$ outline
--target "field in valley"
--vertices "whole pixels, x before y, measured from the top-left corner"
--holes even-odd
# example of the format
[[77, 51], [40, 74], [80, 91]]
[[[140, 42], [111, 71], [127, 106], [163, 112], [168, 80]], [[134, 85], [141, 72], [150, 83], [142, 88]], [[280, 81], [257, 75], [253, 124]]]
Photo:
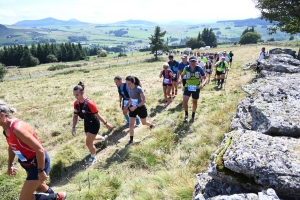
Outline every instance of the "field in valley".
[[[177, 97], [167, 108], [163, 107], [162, 81], [158, 76], [164, 61], [152, 62], [141, 62], [103, 68], [93, 68], [101, 63], [86, 66], [83, 70], [67, 69], [58, 74], [12, 81], [5, 81], [0, 83], [2, 89], [0, 97], [18, 110], [15, 116], [31, 124], [42, 141], [51, 158], [51, 171], [49, 183], [56, 191], [67, 191], [70, 199], [144, 199], [191, 199], [196, 179], [195, 174], [206, 170], [211, 153], [216, 150], [223, 136], [229, 129], [230, 121], [238, 103], [247, 94], [242, 91], [241, 86], [251, 81], [256, 74], [252, 71], [242, 71], [244, 64], [251, 62], [258, 58], [262, 46], [258, 45], [227, 48], [227, 51], [232, 50], [234, 54], [234, 62], [226, 81], [225, 90], [218, 90], [212, 76], [211, 82], [201, 91], [195, 122], [183, 123], [182, 95], [181, 86]], [[85, 136], [82, 122], [78, 122], [76, 138], [71, 135], [71, 127], [74, 98], [72, 94], [72, 89], [79, 81], [83, 81], [86, 86], [85, 94], [96, 102], [100, 113], [115, 127], [109, 132], [102, 124], [99, 134], [103, 135], [108, 134], [108, 144], [106, 148], [98, 144], [97, 163], [87, 169], [84, 165], [85, 161], [90, 155], [85, 145]], [[121, 128], [125, 121], [118, 104], [118, 94], [112, 78], [117, 75], [124, 77], [128, 75], [134, 75], [140, 78], [146, 95], [149, 120], [157, 124], [156, 128], [150, 131], [148, 127], [138, 126], [135, 130], [135, 144], [129, 147], [124, 147], [129, 138], [129, 130]], [[20, 169], [17, 177], [11, 178], [6, 175], [7, 164], [7, 145], [3, 136], [0, 145], [0, 187], [1, 199], [16, 199], [25, 178], [25, 171]], [[22, 73], [39, 73], [33, 69], [46, 70], [40, 66], [36, 68], [23, 69]], [[143, 54], [131, 59], [143, 59], [152, 56]], [[213, 52], [224, 50], [224, 47], [209, 50]], [[267, 46], [267, 51], [275, 47]], [[105, 62], [109, 63], [111, 58], [107, 58]], [[191, 113], [191, 101], [188, 107]], [[180, 60], [178, 55], [175, 59]]]

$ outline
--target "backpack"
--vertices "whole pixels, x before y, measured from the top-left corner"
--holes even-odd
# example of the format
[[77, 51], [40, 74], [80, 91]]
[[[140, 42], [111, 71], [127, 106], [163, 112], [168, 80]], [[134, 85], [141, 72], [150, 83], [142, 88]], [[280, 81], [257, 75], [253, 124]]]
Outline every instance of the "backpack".
[[80, 103], [78, 99], [76, 102], [76, 109], [78, 112], [78, 116], [82, 119], [87, 119], [95, 117], [93, 114], [92, 115], [88, 106], [88, 101], [91, 99], [87, 98], [84, 101], [83, 107], [81, 113], [80, 110]]
[[189, 65], [185, 67], [187, 72], [186, 76], [188, 80], [189, 79], [192, 77], [191, 74], [194, 74], [195, 78], [198, 79], [200, 78], [200, 74], [199, 70], [200, 72], [200, 67], [198, 66], [197, 65], [194, 71], [195, 72], [191, 72], [190, 67]]
[[126, 83], [123, 83], [123, 90], [121, 90], [121, 87], [118, 87], [118, 91], [119, 93], [123, 98], [124, 99], [126, 100], [129, 99], [129, 94], [126, 88]]

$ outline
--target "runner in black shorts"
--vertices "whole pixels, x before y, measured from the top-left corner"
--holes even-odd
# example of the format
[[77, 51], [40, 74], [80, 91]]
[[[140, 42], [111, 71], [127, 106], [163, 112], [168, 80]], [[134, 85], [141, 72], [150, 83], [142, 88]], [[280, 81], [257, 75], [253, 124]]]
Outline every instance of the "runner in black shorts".
[[130, 139], [128, 143], [125, 145], [127, 146], [133, 143], [134, 131], [134, 123], [137, 115], [139, 116], [141, 121], [143, 125], [146, 125], [150, 127], [150, 129], [154, 127], [155, 125], [146, 120], [147, 115], [148, 117], [147, 109], [145, 105], [146, 101], [146, 97], [142, 88], [140, 82], [138, 78], [133, 76], [127, 76], [126, 79], [126, 83], [129, 89], [129, 94], [130, 98], [128, 104], [125, 108], [129, 109], [130, 123], [129, 127], [130, 135]]
[[[172, 97], [170, 93], [172, 87], [172, 83], [173, 73], [169, 68], [168, 62], [163, 65], [163, 69], [165, 69], [161, 71], [159, 77], [162, 78], [163, 76], [163, 89], [165, 102], [164, 106], [166, 106], [170, 103], [172, 102]], [[168, 102], [168, 95], [169, 97], [170, 102]]]
[[93, 140], [98, 140], [105, 141], [105, 137], [98, 135], [97, 135], [100, 128], [100, 121], [103, 122], [108, 129], [112, 128], [111, 124], [107, 123], [107, 122], [98, 112], [97, 106], [96, 105], [93, 101], [88, 98], [84, 97], [84, 84], [80, 81], [79, 84], [73, 88], [73, 94], [77, 100], [74, 103], [74, 111], [73, 120], [72, 133], [74, 137], [76, 133], [77, 132], [75, 128], [78, 120], [78, 116], [82, 119], [84, 120], [84, 130], [86, 134], [86, 145], [90, 151], [91, 155], [87, 164], [91, 165], [92, 164], [96, 161], [96, 149], [93, 143], [95, 141]]
[[230, 69], [232, 67], [232, 63], [234, 54], [233, 55], [232, 51], [230, 51], [229, 56], [230, 61], [229, 59]]
[[212, 64], [210, 59], [208, 59], [207, 63], [206, 72], [206, 76], [208, 80], [207, 84], [208, 83], [210, 82], [210, 77], [212, 73]]
[[173, 55], [169, 55], [169, 62], [168, 62], [170, 70], [172, 70], [173, 74], [172, 85], [172, 96], [174, 96], [174, 88], [175, 90], [175, 97], [177, 94], [177, 87], [178, 89], [177, 82], [177, 74], [179, 67], [179, 62], [175, 60], [174, 61], [174, 57]]

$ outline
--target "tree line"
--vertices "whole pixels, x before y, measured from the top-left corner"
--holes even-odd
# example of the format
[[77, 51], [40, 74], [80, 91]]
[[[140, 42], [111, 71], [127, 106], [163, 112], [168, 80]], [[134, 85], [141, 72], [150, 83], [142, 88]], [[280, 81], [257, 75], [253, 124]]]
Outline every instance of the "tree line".
[[204, 28], [201, 34], [200, 30], [197, 37], [195, 37], [189, 38], [186, 42], [186, 46], [191, 48], [194, 49], [207, 46], [213, 47], [217, 47], [217, 39], [215, 34], [212, 28]]
[[41, 44], [36, 44], [38, 45], [33, 44], [29, 47], [20, 45], [8, 46], [9, 47], [4, 46], [3, 49], [0, 49], [0, 63], [2, 63], [6, 66], [17, 66], [28, 67], [35, 66], [41, 63], [48, 63], [62, 61], [76, 61], [85, 59], [87, 50], [84, 49], [80, 44], [68, 43], [63, 43], [59, 45], [54, 43], [50, 44], [49, 43]]

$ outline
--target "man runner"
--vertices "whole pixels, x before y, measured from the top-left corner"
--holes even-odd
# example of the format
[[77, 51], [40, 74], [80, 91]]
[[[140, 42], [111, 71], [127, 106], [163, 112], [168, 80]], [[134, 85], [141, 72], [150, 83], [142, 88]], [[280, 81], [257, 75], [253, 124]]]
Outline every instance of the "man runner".
[[222, 86], [224, 82], [226, 72], [230, 70], [228, 68], [228, 64], [225, 60], [225, 56], [221, 57], [221, 61], [218, 61], [215, 65], [216, 69], [216, 73], [218, 82], [218, 88], [222, 88]]
[[182, 75], [182, 73], [185, 67], [189, 65], [190, 64], [187, 59], [187, 55], [185, 54], [184, 54], [180, 57], [182, 58], [182, 62], [179, 63], [178, 75], [177, 76], [182, 78], [183, 89], [183, 91], [186, 84], [186, 75]]
[[233, 54], [231, 50], [229, 54], [229, 59], [230, 59], [229, 61], [230, 65], [230, 69], [232, 66], [232, 62], [234, 54]]
[[[199, 98], [200, 94], [200, 89], [202, 89], [205, 85], [207, 81], [204, 70], [201, 67], [197, 66], [197, 59], [195, 56], [191, 56], [189, 60], [190, 61], [190, 65], [185, 67], [182, 73], [182, 74], [187, 76], [186, 83], [186, 85], [183, 96], [183, 104], [185, 112], [185, 114], [184, 121], [187, 122], [188, 118], [188, 102], [191, 95], [193, 100], [192, 119], [190, 120], [194, 121], [195, 117], [195, 113], [197, 108], [197, 102]], [[200, 83], [200, 79], [205, 79], [201, 85]]]
[[177, 74], [179, 67], [179, 62], [175, 60], [174, 61], [174, 57], [173, 55], [169, 55], [169, 60], [168, 65], [169, 63], [169, 68], [171, 69], [173, 73], [172, 86], [172, 95], [174, 98], [174, 88], [175, 90], [175, 97], [177, 94]]
[[256, 71], [258, 74], [261, 70], [259, 66], [260, 66], [261, 62], [265, 57], [266, 53], [265, 51], [265, 47], [262, 48], [262, 53], [261, 51], [260, 56], [258, 60], [256, 61], [258, 61], [256, 69]]
[[[120, 76], [116, 76], [114, 79], [114, 81], [117, 87], [119, 95], [119, 106], [122, 110], [127, 123], [122, 127], [127, 128], [129, 127], [129, 113], [128, 109], [125, 109], [125, 105], [126, 107], [129, 100], [129, 90], [127, 84], [122, 82], [122, 78]], [[138, 126], [140, 123], [140, 119], [138, 116], [136, 119], [136, 125]]]

